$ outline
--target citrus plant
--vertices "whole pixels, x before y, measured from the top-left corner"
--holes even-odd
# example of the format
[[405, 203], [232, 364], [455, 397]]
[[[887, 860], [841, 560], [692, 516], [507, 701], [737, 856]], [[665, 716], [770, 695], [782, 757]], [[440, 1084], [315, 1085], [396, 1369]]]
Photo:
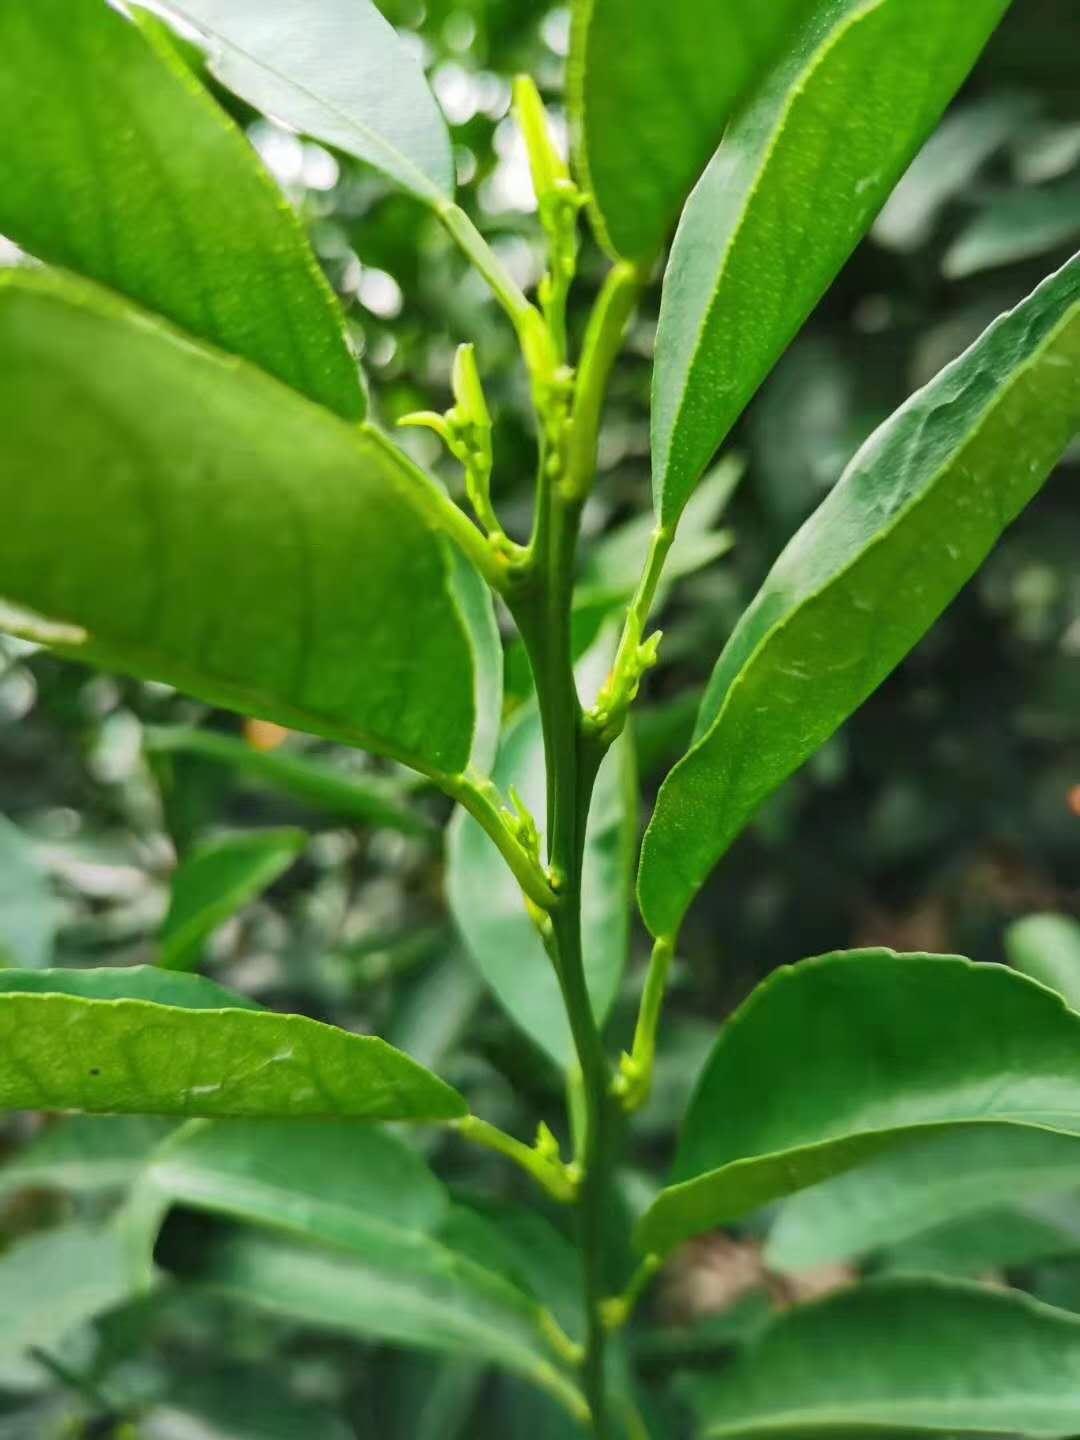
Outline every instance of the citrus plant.
[[[1080, 256], [1049, 277], [878, 428], [782, 554], [718, 657], [688, 749], [663, 782], [639, 851], [629, 725], [663, 639], [649, 621], [666, 583], [700, 560], [700, 503], [731, 490], [732, 468], [709, 469], [739, 417], [888, 199], [1008, 8], [1007, 0], [577, 0], [567, 74], [573, 161], [559, 150], [535, 84], [521, 77], [513, 96], [547, 248], [547, 271], [530, 299], [457, 201], [450, 137], [413, 54], [369, 0], [177, 0], [148, 11], [94, 0], [0, 0], [0, 230], [32, 258], [0, 277], [0, 589], [3, 629], [73, 659], [174, 686], [209, 703], [367, 750], [411, 768], [456, 802], [446, 863], [449, 898], [476, 965], [506, 1012], [563, 1070], [568, 1105], [529, 1142], [474, 1114], [460, 1091], [386, 1040], [267, 1009], [192, 972], [210, 929], [290, 865], [304, 839], [293, 830], [219, 840], [190, 853], [177, 875], [157, 967], [0, 970], [0, 1101], [6, 1108], [172, 1118], [177, 1124], [115, 1134], [131, 1198], [106, 1230], [64, 1234], [65, 1265], [83, 1275], [98, 1309], [154, 1276], [155, 1242], [175, 1204], [240, 1221], [205, 1246], [201, 1279], [310, 1322], [503, 1366], [548, 1391], [583, 1434], [641, 1438], [631, 1361], [635, 1303], [683, 1241], [783, 1200], [770, 1252], [793, 1267], [848, 1254], [963, 1215], [987, 1184], [1078, 1163], [1080, 1020], [1053, 989], [1052, 942], [1018, 936], [1017, 969], [877, 950], [833, 953], [776, 973], [722, 1027], [687, 1112], [673, 1172], [637, 1216], [628, 1259], [617, 1174], [625, 1133], [650, 1095], [666, 987], [685, 915], [710, 873], [763, 803], [843, 724], [922, 637], [1046, 480], [1080, 425]], [[1080, 1321], [1066, 1312], [961, 1280], [875, 1279], [782, 1318], [689, 1397], [703, 1436], [1080, 1432]], [[434, 432], [461, 470], [467, 511], [378, 423], [338, 308], [299, 223], [232, 117], [244, 105], [375, 168], [429, 208], [498, 300], [517, 338], [535, 413], [538, 457], [531, 532], [505, 529], [486, 379], [467, 340], [456, 353], [451, 409], [404, 417]], [[640, 297], [664, 267], [652, 386], [653, 521], [632, 594], [588, 584], [581, 539], [609, 381]], [[462, 1203], [388, 1121], [440, 1126], [522, 1168], [557, 1222]], [[268, 754], [244, 763], [342, 814], [407, 831], [423, 826], [392, 793], [375, 793]], [[620, 1053], [604, 1026], [622, 978], [634, 903], [654, 943], [635, 1030]], [[566, 321], [585, 222], [610, 260], [584, 335]], [[528, 692], [503, 724], [503, 663], [522, 647]], [[162, 732], [151, 746], [219, 750], [225, 740]]]

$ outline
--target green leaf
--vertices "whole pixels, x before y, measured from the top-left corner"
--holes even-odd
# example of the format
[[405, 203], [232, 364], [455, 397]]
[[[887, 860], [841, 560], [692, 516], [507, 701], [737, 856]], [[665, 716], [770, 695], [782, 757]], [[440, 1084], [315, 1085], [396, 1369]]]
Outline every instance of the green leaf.
[[886, 950], [830, 955], [777, 971], [758, 988], [723, 1028], [688, 1111], [670, 1187], [662, 1192], [639, 1225], [639, 1243], [644, 1250], [665, 1252], [680, 1240], [854, 1167], [905, 1139], [959, 1125], [1010, 1124], [1080, 1135], [1080, 1016], [1066, 1008], [1058, 995], [1002, 966], [978, 965], [956, 957], [895, 954]]
[[13, 822], [0, 814], [0, 967], [11, 965], [33, 968], [45, 968], [50, 962], [60, 917], [59, 906], [47, 876], [37, 859], [31, 842]]
[[32, 1109], [190, 1116], [442, 1120], [465, 1114], [465, 1102], [449, 1086], [377, 1037], [356, 1035], [300, 1016], [267, 1012], [200, 977], [142, 967], [115, 970], [0, 971], [0, 1109]]
[[707, 1440], [825, 1435], [905, 1432], [909, 1434], [1017, 1431], [1032, 1437], [1056, 1437], [1080, 1429], [1080, 1393], [1075, 1382], [1080, 1363], [1080, 1319], [1013, 1292], [997, 1292], [976, 1286], [913, 1279], [868, 1284], [791, 1312], [777, 1321], [748, 1353], [721, 1375], [697, 1387], [698, 1408]]
[[653, 387], [654, 501], [663, 523], [674, 524], [705, 465], [833, 279], [926, 138], [1007, 8], [1010, 0], [821, 0], [798, 39], [737, 116], [685, 209], [665, 276]]
[[[459, 809], [449, 832], [447, 884], [451, 908], [470, 956], [508, 1014], [559, 1066], [570, 1066], [575, 1052], [558, 982], [540, 936], [526, 910], [520, 888], [478, 822]], [[600, 768], [587, 828], [583, 885], [583, 941], [587, 983], [597, 1019], [604, 1020], [616, 995], [628, 951], [633, 848], [637, 834], [635, 781], [632, 744], [625, 734], [613, 745]], [[543, 735], [538, 709], [533, 700], [520, 709], [506, 729], [492, 777], [504, 795], [514, 786], [538, 824], [543, 842], [546, 805]], [[605, 638], [587, 657], [578, 674], [606, 671], [612, 649]]]
[[124, 1300], [131, 1288], [121, 1240], [116, 1230], [73, 1225], [34, 1235], [18, 1243], [0, 1257], [0, 1374], [0, 1385], [12, 1388], [41, 1387], [48, 1375], [27, 1353], [32, 1347], [49, 1351], [79, 1325]]
[[1080, 922], [1068, 916], [1048, 913], [1030, 915], [1012, 924], [1005, 933], [1005, 948], [1009, 961], [1017, 969], [1060, 993], [1071, 1007], [1080, 1009]]
[[946, 1275], [958, 1278], [981, 1278], [990, 1272], [1029, 1266], [1037, 1262], [1080, 1255], [1080, 1216], [1075, 1192], [1067, 1196], [1045, 1196], [987, 1210], [921, 1232], [884, 1252], [879, 1258], [878, 1273], [895, 1274]]
[[231, 1368], [195, 1375], [181, 1375], [173, 1379], [166, 1394], [165, 1403], [156, 1405], [140, 1426], [140, 1434], [151, 1440], [190, 1436], [194, 1440], [354, 1440], [355, 1432], [346, 1420], [316, 1401], [298, 1398], [263, 1366], [246, 1370]]
[[133, 25], [102, 0], [36, 0], [32, 6], [8, 3], [0, 7], [0, 128], [8, 138], [0, 158], [0, 231], [33, 254], [119, 290], [202, 338], [251, 361], [348, 419], [360, 419], [367, 408], [357, 366], [345, 338], [342, 316], [294, 215], [241, 133], [154, 29]]
[[811, 7], [812, 0], [772, 0], [765, 6], [742, 0], [703, 5], [696, 0], [574, 0], [568, 77], [569, 105], [574, 132], [575, 160], [581, 183], [590, 192], [592, 216], [599, 236], [609, 251], [633, 260], [649, 261], [663, 248], [685, 199], [719, 141], [732, 109], [781, 50]]
[[191, 756], [225, 766], [253, 785], [283, 793], [337, 818], [417, 836], [431, 835], [432, 827], [423, 816], [407, 807], [401, 787], [375, 777], [332, 768], [330, 764], [287, 749], [263, 751], [232, 735], [216, 730], [183, 726], [148, 726], [144, 731], [144, 743], [151, 756]]
[[175, 685], [205, 700], [392, 755], [427, 772], [458, 772], [469, 762], [475, 723], [473, 641], [456, 603], [449, 543], [433, 533], [427, 482], [401, 470], [375, 432], [349, 427], [240, 363], [201, 349], [84, 283], [26, 271], [0, 277], [0, 342], [6, 362], [0, 409], [6, 463], [0, 481], [0, 597], [47, 619], [22, 623], [24, 632], [47, 643], [68, 638], [68, 653], [105, 667]]
[[949, 279], [962, 279], [986, 270], [1033, 258], [1073, 245], [1080, 237], [1080, 183], [1071, 182], [1045, 189], [1026, 188], [996, 197], [961, 230], [942, 258], [942, 271]]
[[769, 1265], [781, 1270], [797, 1270], [862, 1255], [895, 1245], [925, 1231], [978, 1214], [989, 1202], [1003, 1207], [1031, 1197], [1080, 1189], [1080, 1138], [1010, 1125], [982, 1124], [962, 1127], [910, 1141], [786, 1201], [770, 1234], [766, 1254]]
[[805, 761], [870, 694], [920, 638], [981, 563], [1003, 530], [1035, 495], [1080, 424], [1080, 389], [1074, 381], [1080, 357], [1080, 256], [991, 326], [972, 347], [913, 397], [867, 441], [830, 495], [784, 551], [722, 653], [699, 711], [695, 743], [664, 783], [644, 844], [638, 885], [642, 913], [654, 935], [673, 935], [699, 886], [765, 798]]
[[433, 203], [453, 196], [454, 170], [448, 130], [416, 58], [371, 0], [309, 0], [301, 9], [291, 0], [167, 0], [168, 8], [207, 35], [211, 42], [211, 68], [220, 82], [259, 109], [294, 128], [373, 165], [408, 190]]
[[86, 1195], [128, 1186], [142, 1170], [149, 1155], [173, 1129], [172, 1122], [143, 1116], [95, 1116], [79, 1115], [48, 1125], [0, 1169], [0, 1197], [26, 1189], [55, 1189]]
[[215, 836], [194, 848], [177, 869], [172, 880], [171, 903], [162, 928], [160, 964], [167, 969], [196, 969], [204, 942], [225, 921], [268, 888], [291, 866], [308, 840], [306, 832], [296, 829], [277, 829]]
[[447, 1226], [452, 1213], [445, 1190], [417, 1153], [391, 1135], [343, 1125], [258, 1122], [188, 1126], [167, 1144], [145, 1174], [128, 1216], [128, 1238], [145, 1258], [166, 1211], [173, 1202], [277, 1230], [291, 1237], [289, 1244], [241, 1231], [210, 1240], [197, 1274], [204, 1282], [312, 1324], [422, 1348], [484, 1357], [518, 1371], [575, 1406], [577, 1390], [553, 1363], [535, 1302], [493, 1270], [459, 1251]]

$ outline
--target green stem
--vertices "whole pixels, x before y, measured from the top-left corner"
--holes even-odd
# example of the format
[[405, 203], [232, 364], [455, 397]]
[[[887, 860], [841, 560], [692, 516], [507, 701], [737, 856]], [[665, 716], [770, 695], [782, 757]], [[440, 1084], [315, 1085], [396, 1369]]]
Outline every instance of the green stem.
[[603, 1311], [605, 1322], [610, 1330], [618, 1330], [627, 1324], [640, 1300], [654, 1277], [662, 1267], [663, 1261], [662, 1257], [656, 1254], [649, 1254], [642, 1260], [623, 1293], [604, 1302]]
[[644, 635], [665, 564], [675, 538], [674, 528], [659, 527], [653, 533], [645, 568], [629, 607], [612, 668], [587, 719], [590, 728], [612, 740], [622, 730], [628, 712], [637, 695], [643, 675], [655, 663], [660, 636], [659, 631], [644, 643]]
[[557, 902], [557, 897], [546, 876], [540, 867], [511, 831], [504, 813], [498, 805], [494, 788], [491, 784], [466, 773], [455, 775], [440, 774], [432, 777], [444, 792], [459, 803], [481, 826], [497, 846], [528, 899], [543, 911], [550, 910]]
[[430, 476], [384, 434], [366, 420], [360, 427], [365, 437], [374, 442], [398, 471], [422, 506], [429, 520], [452, 540], [497, 593], [504, 593], [508, 582], [509, 559], [490, 543], [482, 532]]
[[586, 333], [579, 369], [565, 483], [568, 492], [581, 498], [587, 495], [594, 479], [600, 423], [610, 375], [645, 279], [637, 267], [627, 262], [620, 262], [611, 269], [595, 305]]
[[651, 1091], [655, 1061], [657, 1032], [670, 969], [674, 954], [674, 941], [661, 938], [655, 942], [645, 982], [631, 1053], [623, 1056], [614, 1089], [628, 1112], [636, 1110], [645, 1104]]
[[570, 1204], [576, 1199], [578, 1189], [577, 1176], [572, 1166], [568, 1166], [548, 1151], [529, 1146], [476, 1116], [469, 1115], [449, 1123], [466, 1139], [498, 1153], [511, 1160], [528, 1173], [559, 1203]]

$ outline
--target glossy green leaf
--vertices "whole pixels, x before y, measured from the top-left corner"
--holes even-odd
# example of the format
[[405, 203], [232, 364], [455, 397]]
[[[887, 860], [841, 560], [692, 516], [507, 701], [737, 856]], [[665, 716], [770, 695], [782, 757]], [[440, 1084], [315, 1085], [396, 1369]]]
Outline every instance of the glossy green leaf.
[[465, 1114], [465, 1102], [449, 1086], [377, 1037], [358, 1035], [299, 1016], [266, 1012], [203, 978], [147, 967], [115, 969], [0, 972], [0, 1108], [220, 1117], [333, 1117], [353, 1119], [439, 1120]]
[[735, 119], [684, 211], [665, 276], [653, 388], [654, 502], [664, 524], [674, 523], [706, 464], [824, 292], [927, 137], [1007, 8], [1010, 0], [822, 0], [793, 45]]
[[942, 259], [942, 271], [949, 279], [962, 279], [986, 270], [1037, 257], [1075, 245], [1080, 236], [1080, 183], [1071, 182], [1046, 189], [1026, 188], [996, 197], [960, 231]]
[[259, 750], [238, 737], [216, 730], [183, 726], [146, 726], [143, 740], [149, 753], [156, 756], [191, 756], [225, 767], [253, 786], [279, 792], [340, 819], [417, 836], [430, 835], [432, 827], [420, 813], [409, 808], [402, 795], [402, 788], [379, 778], [335, 768], [328, 763], [288, 749]]
[[216, 928], [268, 888], [292, 865], [308, 840], [306, 832], [296, 829], [278, 829], [216, 836], [195, 847], [182, 862], [172, 878], [171, 902], [160, 935], [160, 962], [166, 969], [196, 969], [203, 945]]
[[733, 108], [791, 38], [814, 0], [771, 0], [768, 5], [739, 0], [703, 5], [694, 0], [574, 0], [568, 85], [576, 164], [582, 185], [589, 191], [597, 232], [610, 251], [634, 260], [651, 260], [663, 248], [685, 199], [716, 147]]
[[414, 54], [370, 0], [308, 0], [300, 8], [291, 0], [167, 0], [169, 10], [198, 27], [211, 41], [211, 65], [216, 78], [248, 102], [294, 128], [375, 166], [410, 191], [435, 202], [453, 195], [454, 173], [449, 132]]
[[358, 369], [345, 338], [342, 316], [306, 242], [300, 224], [241, 133], [154, 29], [134, 25], [102, 0], [37, 0], [30, 6], [7, 0], [0, 7], [0, 128], [8, 138], [0, 158], [0, 232], [34, 254], [123, 292], [194, 334], [255, 363], [350, 420], [362, 417], [366, 406]]
[[1009, 961], [1017, 969], [1060, 993], [1073, 1008], [1080, 1009], [1080, 922], [1070, 916], [1047, 913], [1027, 916], [1011, 925], [1005, 934], [1005, 948]]
[[761, 1437], [804, 1439], [810, 1434], [947, 1433], [952, 1435], [1015, 1430], [1033, 1438], [1073, 1434], [1080, 1426], [1080, 1318], [1034, 1301], [1016, 1292], [996, 1292], [976, 1286], [914, 1279], [872, 1283], [841, 1293], [819, 1304], [797, 1308], [776, 1322], [750, 1351], [728, 1370], [697, 1387], [697, 1406], [707, 1440]]
[[[510, 1017], [560, 1065], [570, 1065], [575, 1051], [558, 983], [540, 937], [526, 910], [520, 888], [482, 828], [461, 810], [452, 823], [448, 844], [448, 892], [452, 911], [472, 959]], [[582, 926], [586, 976], [595, 1014], [601, 1020], [607, 1015], [618, 989], [628, 949], [633, 850], [636, 839], [636, 794], [632, 744], [624, 734], [609, 751], [599, 772], [588, 824], [584, 865]], [[493, 776], [504, 796], [514, 786], [543, 832], [546, 806], [543, 736], [538, 710], [533, 701], [520, 709], [505, 731]], [[591, 674], [606, 672], [611, 646], [603, 639], [578, 668], [587, 685]]]
[[770, 1234], [766, 1254], [768, 1263], [779, 1270], [797, 1270], [862, 1255], [895, 1245], [926, 1230], [976, 1215], [991, 1203], [1001, 1207], [1032, 1197], [1080, 1189], [1080, 1138], [1017, 1126], [979, 1123], [908, 1142], [786, 1201]]
[[30, 968], [43, 968], [50, 963], [60, 916], [58, 903], [46, 874], [38, 861], [29, 838], [11, 821], [0, 814], [0, 966], [20, 966]]
[[478, 1263], [455, 1244], [448, 1194], [417, 1153], [393, 1136], [344, 1125], [258, 1122], [188, 1126], [164, 1146], [145, 1174], [127, 1218], [129, 1241], [144, 1262], [165, 1212], [174, 1202], [276, 1230], [291, 1237], [290, 1245], [242, 1232], [211, 1239], [198, 1274], [205, 1282], [316, 1325], [433, 1350], [479, 1356], [517, 1370], [574, 1405], [576, 1390], [555, 1364], [534, 1301], [490, 1266]]
[[34, 1347], [49, 1352], [79, 1325], [124, 1300], [131, 1287], [121, 1240], [116, 1230], [73, 1225], [33, 1235], [15, 1244], [0, 1257], [0, 1387], [9, 1388], [40, 1387], [47, 1379], [46, 1371], [27, 1353]]
[[469, 762], [475, 721], [473, 640], [455, 600], [454, 566], [443, 539], [431, 530], [424, 477], [401, 471], [374, 432], [349, 427], [235, 360], [204, 351], [86, 284], [22, 271], [0, 278], [0, 343], [6, 364], [0, 406], [5, 462], [0, 482], [0, 597], [47, 620], [21, 622], [30, 637], [69, 642], [66, 652], [109, 668], [174, 684], [206, 700], [393, 755], [426, 771], [459, 771]]
[[830, 955], [773, 973], [725, 1024], [687, 1113], [672, 1180], [640, 1222], [639, 1241], [644, 1250], [666, 1251], [682, 1239], [850, 1169], [902, 1141], [953, 1126], [998, 1123], [1080, 1134], [1080, 1018], [1049, 990], [1000, 965], [976, 965], [956, 957], [893, 954], [887, 950]]
[[705, 877], [766, 797], [803, 763], [870, 694], [920, 638], [981, 563], [1003, 530], [1038, 491], [1080, 424], [1080, 261], [1078, 256], [1017, 307], [997, 320], [974, 345], [914, 396], [866, 442], [830, 495], [786, 548], [725, 647], [701, 704], [694, 745], [664, 783], [644, 845], [638, 885], [643, 915], [654, 935], [673, 934]]
[[28, 1188], [61, 1190], [72, 1193], [87, 1194], [126, 1187], [144, 1167], [148, 1156], [173, 1129], [172, 1122], [144, 1116], [100, 1116], [76, 1115], [48, 1125], [0, 1168], [0, 1197]]

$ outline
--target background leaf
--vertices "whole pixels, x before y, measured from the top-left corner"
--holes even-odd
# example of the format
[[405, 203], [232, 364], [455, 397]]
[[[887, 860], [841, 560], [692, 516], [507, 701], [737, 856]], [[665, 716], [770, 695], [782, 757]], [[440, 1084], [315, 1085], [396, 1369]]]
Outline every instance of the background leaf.
[[928, 135], [1007, 8], [1008, 0], [829, 0], [819, 5], [797, 41], [735, 119], [683, 213], [665, 276], [653, 386], [654, 503], [662, 522], [673, 525], [699, 476], [745, 406], [817, 303]]
[[1014, 967], [1060, 993], [1072, 1008], [1080, 1010], [1080, 922], [1069, 916], [1048, 913], [1026, 916], [1009, 927], [1004, 938], [1007, 956]]
[[348, 429], [259, 374], [189, 344], [83, 284], [11, 272], [0, 280], [0, 336], [7, 368], [0, 404], [6, 459], [0, 494], [8, 517], [0, 541], [0, 597], [88, 632], [78, 657], [178, 686], [216, 703], [381, 751], [428, 769], [458, 771], [468, 762], [476, 720], [471, 690], [472, 644], [452, 597], [449, 556], [424, 517], [422, 481], [407, 483], [368, 432]]
[[168, 969], [195, 969], [204, 943], [220, 925], [274, 883], [292, 864], [309, 839], [303, 830], [281, 829], [217, 836], [192, 849], [173, 875], [170, 906], [161, 931], [161, 964]]
[[726, 1373], [698, 1388], [698, 1405], [706, 1437], [798, 1437], [884, 1430], [914, 1433], [1019, 1431], [1028, 1436], [1049, 1437], [1073, 1432], [1080, 1423], [1076, 1378], [1080, 1364], [1080, 1319], [1017, 1294], [924, 1280], [895, 1281], [862, 1286], [816, 1305], [799, 1308], [774, 1324], [752, 1350]]
[[375, 166], [419, 197], [435, 202], [453, 195], [454, 171], [448, 130], [416, 58], [371, 0], [309, 0], [301, 10], [287, 0], [167, 0], [169, 9], [194, 24], [211, 39], [211, 65], [216, 78], [255, 107], [297, 129]]
[[130, 1184], [144, 1167], [148, 1156], [174, 1128], [172, 1122], [144, 1116], [103, 1116], [77, 1115], [51, 1123], [0, 1168], [0, 1196], [7, 1196], [29, 1188], [58, 1189], [74, 1194], [88, 1194], [121, 1189]]
[[277, 1230], [291, 1237], [290, 1245], [241, 1231], [211, 1237], [196, 1274], [203, 1282], [318, 1325], [427, 1349], [479, 1356], [518, 1371], [573, 1405], [576, 1391], [553, 1363], [534, 1302], [489, 1264], [478, 1263], [457, 1245], [447, 1193], [416, 1153], [390, 1134], [338, 1124], [234, 1124], [191, 1125], [165, 1146], [146, 1173], [127, 1216], [127, 1237], [145, 1253], [170, 1205], [181, 1204]]
[[30, 968], [44, 968], [50, 963], [60, 917], [60, 909], [47, 875], [38, 861], [30, 839], [11, 821], [0, 814], [0, 966], [12, 965]]
[[0, 47], [6, 59], [0, 82], [0, 129], [19, 138], [0, 155], [0, 231], [37, 256], [117, 289], [189, 331], [255, 363], [348, 419], [361, 419], [366, 407], [357, 367], [345, 339], [342, 317], [294, 216], [246, 140], [155, 30], [134, 26], [102, 0], [38, 0], [31, 6], [7, 3], [0, 7]]
[[655, 935], [673, 934], [709, 871], [760, 804], [858, 707], [913, 646], [984, 559], [1003, 530], [1038, 491], [1080, 424], [1080, 390], [1074, 378], [1080, 358], [1080, 256], [991, 326], [976, 344], [913, 397], [865, 443], [827, 499], [788, 545], [724, 648], [699, 711], [694, 746], [666, 780], [644, 841], [638, 887], [643, 916]]
[[672, 1180], [640, 1222], [639, 1242], [643, 1249], [665, 1251], [680, 1240], [862, 1163], [920, 1130], [995, 1121], [1080, 1135], [1080, 1019], [1051, 992], [1002, 966], [977, 966], [960, 958], [868, 951], [831, 955], [774, 973], [724, 1026], [687, 1113]]
[[377, 1037], [356, 1035], [303, 1017], [260, 1011], [203, 978], [133, 966], [123, 970], [0, 972], [0, 1108], [197, 1116], [340, 1117], [355, 1119], [448, 1119], [465, 1113], [465, 1103], [450, 1087]]
[[664, 245], [684, 200], [719, 141], [731, 110], [773, 59], [811, 8], [811, 0], [773, 0], [767, 7], [740, 0], [704, 6], [688, 0], [575, 0], [568, 82], [570, 112], [575, 134], [575, 159], [581, 183], [590, 193], [592, 214], [602, 240], [614, 253], [636, 260], [651, 261]]

